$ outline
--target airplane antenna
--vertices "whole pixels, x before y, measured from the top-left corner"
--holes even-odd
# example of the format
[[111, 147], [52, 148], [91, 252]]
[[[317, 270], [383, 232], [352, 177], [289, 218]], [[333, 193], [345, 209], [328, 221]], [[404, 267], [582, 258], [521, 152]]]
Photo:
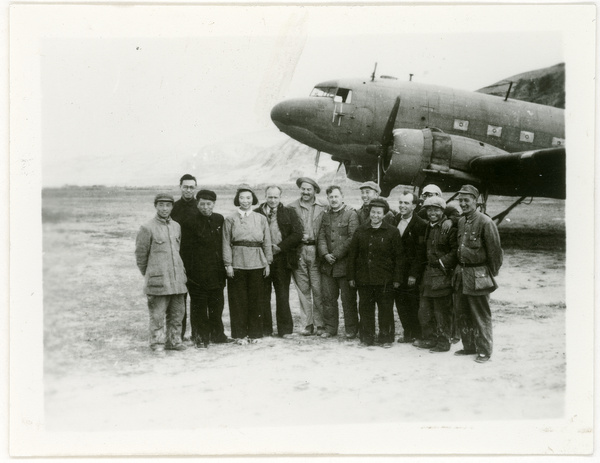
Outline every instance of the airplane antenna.
[[412, 81], [412, 78], [414, 74], [410, 73], [409, 76], [409, 81]]
[[375, 64], [373, 72], [371, 76], [371, 81], [374, 81], [375, 79], [375, 74], [377, 66], [377, 62], [375, 62]]
[[505, 97], [504, 101], [507, 101], [508, 98], [513, 84], [513, 82], [511, 81]]

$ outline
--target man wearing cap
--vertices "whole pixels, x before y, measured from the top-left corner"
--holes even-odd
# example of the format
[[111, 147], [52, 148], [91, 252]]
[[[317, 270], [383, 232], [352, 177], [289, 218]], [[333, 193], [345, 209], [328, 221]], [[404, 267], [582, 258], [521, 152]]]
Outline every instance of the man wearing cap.
[[458, 262], [454, 277], [454, 286], [456, 293], [456, 310], [463, 346], [455, 355], [465, 355], [476, 354], [475, 360], [479, 363], [487, 362], [490, 358], [493, 348], [492, 321], [488, 295], [498, 287], [494, 278], [502, 265], [503, 257], [498, 230], [491, 218], [476, 210], [478, 191], [473, 185], [464, 185], [459, 192], [458, 201], [464, 215], [459, 219], [457, 236], [458, 246], [457, 254]]
[[[400, 285], [400, 268], [401, 248], [399, 232], [395, 227], [383, 221], [384, 216], [389, 210], [389, 206], [384, 199], [377, 198], [370, 201], [370, 222], [362, 225], [357, 229], [351, 242], [348, 254], [347, 276], [350, 286], [358, 288], [360, 321], [360, 339], [362, 344], [370, 346], [376, 342], [384, 347], [390, 347], [394, 339], [394, 319], [393, 315], [394, 289]], [[375, 339], [375, 308], [377, 304], [379, 331], [377, 339]]]
[[[136, 248], [135, 253], [137, 266], [144, 277], [144, 291], [147, 297], [149, 311], [150, 339], [150, 345], [153, 351], [174, 350], [180, 351], [186, 349], [181, 340], [181, 325], [184, 312], [184, 295], [186, 291], [186, 276], [182, 260], [179, 253], [181, 234], [181, 229], [179, 224], [169, 218], [173, 207], [174, 199], [170, 194], [161, 193], [155, 196], [154, 205], [157, 213], [153, 219], [141, 226], [136, 239]], [[165, 315], [166, 319], [166, 340], [165, 337]]]
[[424, 237], [427, 223], [414, 213], [418, 200], [417, 196], [409, 190], [404, 190], [399, 198], [399, 212], [395, 218], [394, 225], [399, 231], [402, 245], [401, 274], [400, 286], [395, 293], [395, 300], [397, 312], [404, 331], [403, 336], [397, 340], [402, 343], [410, 343], [421, 338], [422, 333], [418, 315], [419, 311], [419, 285], [424, 268], [424, 263], [422, 259], [424, 244]]
[[[195, 177], [190, 174], [184, 174], [180, 179], [181, 198], [174, 203], [172, 212], [171, 213], [171, 219], [175, 221], [181, 225], [183, 220], [187, 217], [192, 217], [198, 214], [197, 203], [195, 196], [195, 191], [197, 187], [197, 182]], [[187, 292], [184, 297], [184, 314], [182, 324], [182, 329], [181, 336], [183, 341], [187, 327]], [[184, 259], [186, 255], [193, 252], [186, 243], [182, 242], [181, 245], [181, 254]]]
[[[361, 184], [359, 187], [363, 204], [357, 211], [359, 223], [359, 225], [369, 222], [370, 218], [369, 204], [371, 200], [378, 198], [381, 193], [381, 189], [379, 185], [372, 181], [368, 181]], [[395, 215], [391, 210], [385, 215], [384, 220], [388, 223], [393, 223]]]
[[217, 196], [215, 192], [203, 189], [198, 192], [196, 196], [198, 214], [188, 216], [182, 219], [182, 250], [184, 245], [189, 249], [187, 253], [181, 253], [187, 276], [187, 286], [190, 297], [190, 319], [192, 340], [197, 348], [207, 348], [210, 342], [215, 343], [225, 343], [230, 341], [224, 333], [224, 327], [222, 321], [222, 315], [224, 307], [224, 291], [226, 275], [222, 254], [222, 233], [224, 218], [221, 214], [213, 212]]
[[430, 348], [430, 352], [446, 352], [450, 350], [452, 338], [452, 316], [453, 312], [452, 289], [452, 274], [457, 261], [456, 252], [457, 248], [456, 233], [456, 228], [452, 227], [448, 233], [442, 233], [441, 225], [445, 219], [444, 211], [446, 207], [446, 203], [441, 197], [433, 196], [425, 200], [423, 207], [427, 212], [429, 222], [425, 234], [425, 248], [426, 254], [423, 259], [426, 265], [422, 280], [419, 313], [419, 319], [422, 331], [422, 340], [418, 341], [417, 347]]
[[346, 277], [347, 257], [348, 249], [353, 236], [359, 224], [356, 212], [344, 204], [344, 198], [340, 187], [332, 184], [326, 191], [329, 204], [329, 209], [324, 214], [317, 241], [318, 252], [321, 258], [321, 274], [324, 325], [325, 323], [325, 332], [320, 336], [325, 338], [337, 335], [339, 322], [338, 298], [341, 293], [346, 339], [354, 339], [358, 332], [358, 315], [356, 290], [350, 287]]
[[[436, 184], [428, 184], [421, 190], [421, 197], [415, 211], [423, 220], [428, 221], [428, 217], [427, 212], [423, 206], [424, 201], [428, 198], [433, 197], [438, 197], [442, 198], [442, 191]], [[451, 227], [457, 225], [460, 213], [457, 208], [451, 205], [447, 204], [444, 213], [446, 218], [442, 224], [442, 233], [448, 233]]]
[[300, 198], [287, 206], [294, 209], [302, 221], [303, 229], [303, 235], [300, 246], [298, 266], [293, 272], [293, 279], [299, 296], [301, 312], [301, 322], [304, 328], [301, 334], [306, 336], [314, 334], [320, 335], [324, 333], [323, 324], [321, 286], [321, 280], [316, 243], [323, 215], [326, 207], [316, 199], [316, 194], [320, 193], [320, 188], [316, 181], [307, 177], [299, 177], [296, 182], [300, 192]]
[[285, 207], [281, 202], [282, 189], [276, 185], [270, 185], [265, 190], [266, 201], [254, 210], [258, 213], [264, 215], [267, 219], [271, 235], [271, 244], [273, 251], [273, 260], [269, 277], [265, 279], [265, 296], [263, 300], [263, 334], [269, 336], [273, 334], [273, 323], [271, 309], [271, 287], [275, 289], [277, 335], [283, 337], [293, 334], [293, 321], [289, 301], [289, 291], [292, 270], [298, 267], [297, 248], [302, 238], [303, 231], [302, 224], [295, 210], [289, 207]]

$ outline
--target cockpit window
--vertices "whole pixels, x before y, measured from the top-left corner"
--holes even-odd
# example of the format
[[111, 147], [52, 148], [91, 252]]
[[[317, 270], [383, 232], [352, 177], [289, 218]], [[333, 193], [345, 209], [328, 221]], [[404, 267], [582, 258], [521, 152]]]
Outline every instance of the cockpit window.
[[341, 101], [345, 103], [351, 103], [352, 92], [350, 89], [338, 88], [336, 94], [337, 97], [341, 97]]
[[312, 97], [326, 97], [333, 98], [336, 94], [336, 88], [334, 87], [315, 87], [312, 91], [310, 95]]

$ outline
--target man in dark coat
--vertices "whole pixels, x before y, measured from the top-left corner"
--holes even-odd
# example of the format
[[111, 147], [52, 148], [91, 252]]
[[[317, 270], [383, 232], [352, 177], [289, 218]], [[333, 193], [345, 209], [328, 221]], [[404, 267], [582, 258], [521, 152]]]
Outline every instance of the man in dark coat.
[[270, 268], [270, 275], [265, 280], [265, 295], [262, 302], [263, 306], [263, 335], [268, 336], [273, 335], [273, 325], [271, 307], [271, 298], [272, 286], [275, 290], [277, 335], [281, 337], [293, 334], [293, 323], [289, 301], [289, 290], [291, 279], [292, 269], [298, 268], [297, 247], [302, 239], [303, 229], [301, 221], [294, 209], [281, 204], [282, 189], [277, 185], [267, 186], [265, 193], [266, 201], [257, 207], [254, 211], [267, 217], [271, 234], [271, 240], [273, 252], [273, 261]]
[[[195, 198], [195, 193], [197, 186], [196, 178], [189, 174], [184, 174], [180, 179], [181, 198], [174, 203], [172, 212], [171, 213], [171, 219], [175, 221], [181, 225], [184, 218], [194, 216], [198, 214], [197, 205], [197, 201]], [[183, 342], [187, 326], [187, 292], [184, 296], [184, 308], [185, 310], [182, 322], [182, 328], [181, 337]], [[189, 252], [185, 247], [182, 241], [180, 254], [185, 254]]]
[[401, 248], [399, 232], [396, 228], [384, 222], [384, 216], [389, 210], [389, 206], [385, 200], [378, 198], [370, 202], [370, 222], [360, 226], [355, 233], [349, 248], [348, 257], [347, 276], [350, 286], [358, 288], [359, 298], [360, 328], [360, 339], [363, 344], [369, 346], [375, 344], [375, 308], [377, 304], [379, 328], [377, 342], [384, 347], [390, 347], [394, 339], [394, 319], [393, 315], [394, 289], [400, 285], [400, 268]]
[[456, 293], [456, 310], [463, 346], [455, 355], [465, 355], [476, 354], [475, 361], [479, 363], [487, 362], [492, 354], [493, 344], [491, 311], [489, 303], [489, 294], [499, 287], [493, 277], [497, 276], [503, 260], [503, 256], [498, 229], [491, 218], [475, 209], [479, 192], [473, 185], [464, 185], [459, 192], [458, 200], [464, 215], [459, 219], [457, 236], [458, 246], [457, 254], [458, 262], [454, 277], [454, 286]]
[[197, 348], [208, 347], [209, 341], [216, 343], [222, 343], [230, 341], [225, 334], [222, 319], [222, 314], [224, 306], [224, 289], [226, 276], [222, 253], [222, 230], [224, 219], [222, 215], [212, 211], [217, 197], [213, 191], [207, 190], [200, 190], [196, 197], [199, 214], [189, 215], [182, 220], [182, 250], [185, 246], [186, 251], [181, 253], [187, 276], [187, 286], [190, 297], [190, 316], [192, 336], [192, 340]]
[[[356, 209], [358, 217], [359, 225], [370, 222], [370, 211], [369, 204], [371, 200], [379, 198], [381, 193], [381, 188], [376, 182], [368, 181], [359, 185], [359, 189], [361, 194], [361, 199], [363, 203], [360, 208]], [[393, 224], [395, 214], [391, 210], [385, 215], [384, 220], [386, 223]]]
[[404, 332], [398, 341], [408, 343], [420, 338], [422, 334], [418, 316], [419, 306], [419, 285], [424, 268], [424, 264], [421, 260], [424, 237], [426, 226], [426, 222], [414, 213], [418, 200], [415, 194], [405, 189], [399, 199], [399, 212], [396, 217], [394, 224], [400, 233], [402, 246], [401, 279], [400, 286], [395, 293], [395, 301], [397, 310]]

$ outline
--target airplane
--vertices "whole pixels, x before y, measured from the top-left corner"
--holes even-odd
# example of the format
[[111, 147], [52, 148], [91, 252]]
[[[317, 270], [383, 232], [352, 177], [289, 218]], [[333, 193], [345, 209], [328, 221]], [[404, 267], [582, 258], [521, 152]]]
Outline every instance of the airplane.
[[325, 81], [317, 84], [308, 97], [282, 101], [272, 108], [271, 119], [278, 128], [292, 138], [317, 150], [316, 166], [321, 152], [328, 153], [345, 168], [347, 177], [358, 182], [377, 181], [385, 198], [396, 185], [414, 186], [419, 191], [425, 184], [434, 183], [444, 191], [458, 191], [463, 184], [469, 183], [479, 188], [484, 212], [489, 194], [520, 197], [511, 206], [493, 218], [499, 223], [515, 207], [528, 197], [566, 198], [566, 156], [564, 110], [557, 108], [508, 98], [510, 86], [505, 98], [479, 93], [420, 83], [411, 80], [402, 81], [390, 76], [375, 78], [375, 69], [370, 79], [342, 79]]

